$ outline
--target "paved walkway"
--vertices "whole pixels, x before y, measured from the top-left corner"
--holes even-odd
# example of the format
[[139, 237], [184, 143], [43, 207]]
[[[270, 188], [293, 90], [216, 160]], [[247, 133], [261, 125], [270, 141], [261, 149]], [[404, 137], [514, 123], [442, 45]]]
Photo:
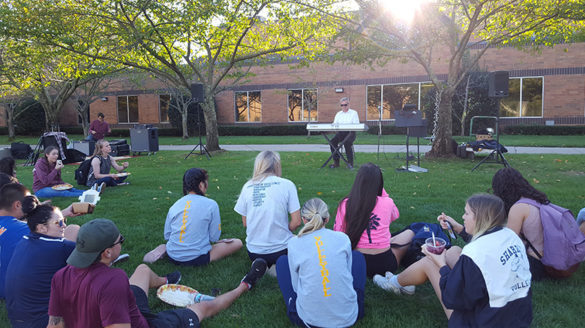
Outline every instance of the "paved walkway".
[[[269, 150], [285, 152], [329, 152], [329, 146], [324, 144], [257, 144], [255, 145], [220, 145], [221, 148], [230, 151], [258, 151]], [[585, 148], [542, 147], [519, 147], [507, 146], [508, 154], [558, 154], [585, 155]], [[406, 152], [406, 146], [402, 145], [380, 145], [380, 152], [390, 153], [401, 152]], [[196, 145], [159, 145], [160, 150], [174, 150], [189, 151], [193, 149]], [[365, 153], [378, 153], [378, 145], [354, 145], [355, 151]], [[420, 153], [426, 153], [432, 148], [428, 145], [420, 146]], [[416, 152], [416, 145], [408, 147], [410, 152]]]

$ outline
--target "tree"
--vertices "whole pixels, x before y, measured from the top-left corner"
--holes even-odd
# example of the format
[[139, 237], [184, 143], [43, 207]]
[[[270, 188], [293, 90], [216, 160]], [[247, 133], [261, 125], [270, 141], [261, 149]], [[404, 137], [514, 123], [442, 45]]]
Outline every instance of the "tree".
[[[435, 138], [429, 156], [449, 156], [453, 154], [452, 127], [452, 100], [458, 86], [489, 48], [509, 45], [533, 48], [570, 40], [574, 32], [583, 27], [583, 22], [571, 20], [569, 13], [574, 4], [583, 0], [437, 0], [422, 6], [410, 25], [404, 23], [384, 9], [378, 1], [370, 0], [357, 0], [360, 10], [350, 22], [343, 35], [350, 42], [351, 48], [340, 52], [335, 59], [383, 64], [389, 60], [398, 59], [413, 61], [422, 66], [435, 86], [440, 97], [435, 130]], [[447, 65], [446, 72], [440, 67], [445, 61]], [[443, 73], [447, 73], [446, 79], [438, 77]], [[466, 57], [470, 65], [462, 65]], [[447, 52], [447, 60], [440, 57]]]
[[[296, 57], [306, 60], [314, 59], [324, 50], [325, 40], [334, 34], [336, 27], [331, 18], [321, 11], [308, 8], [295, 2], [264, 0], [243, 1], [239, 0], [164, 1], [146, 0], [139, 1], [123, 0], [96, 1], [90, 0], [72, 1], [58, 0], [40, 1], [18, 1], [18, 12], [25, 17], [20, 21], [31, 22], [22, 28], [31, 36], [74, 53], [141, 69], [167, 81], [177, 88], [189, 89], [191, 82], [204, 83], [205, 102], [201, 103], [204, 113], [207, 137], [207, 147], [210, 151], [219, 149], [217, 121], [213, 96], [248, 76], [251, 66], [264, 64], [269, 59]], [[312, 0], [316, 8], [329, 9], [335, 0]]]

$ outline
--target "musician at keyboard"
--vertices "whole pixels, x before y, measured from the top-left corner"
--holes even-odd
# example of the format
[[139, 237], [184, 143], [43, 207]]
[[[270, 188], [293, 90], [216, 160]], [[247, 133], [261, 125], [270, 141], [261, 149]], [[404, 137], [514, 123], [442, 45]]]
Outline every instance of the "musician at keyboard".
[[[348, 168], [352, 169], [354, 157], [353, 150], [353, 146], [356, 136], [355, 131], [339, 131], [331, 140], [330, 146], [334, 162], [329, 168], [334, 168], [339, 167], [340, 162], [340, 158], [339, 154], [333, 146], [334, 145], [338, 146], [342, 141], [346, 152], [348, 163]], [[349, 108], [350, 101], [348, 97], [344, 97], [340, 99], [340, 105], [342, 110], [337, 113], [333, 121], [333, 125], [352, 124], [360, 124], [358, 114], [355, 110]]]

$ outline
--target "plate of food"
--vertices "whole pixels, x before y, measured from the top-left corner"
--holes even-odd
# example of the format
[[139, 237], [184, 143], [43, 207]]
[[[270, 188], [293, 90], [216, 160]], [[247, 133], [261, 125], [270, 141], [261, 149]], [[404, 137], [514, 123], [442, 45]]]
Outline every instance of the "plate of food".
[[195, 303], [194, 299], [198, 292], [194, 289], [190, 287], [182, 285], [174, 284], [166, 284], [158, 288], [157, 293], [157, 297], [166, 303], [179, 307], [185, 307], [191, 304]]
[[132, 173], [126, 172], [123, 172], [115, 174], [115, 176], [120, 178], [121, 177], [125, 177], [130, 175]]
[[73, 188], [73, 185], [72, 185], [68, 183], [63, 183], [65, 184], [60, 184], [52, 186], [52, 189], [59, 191], [66, 190]]

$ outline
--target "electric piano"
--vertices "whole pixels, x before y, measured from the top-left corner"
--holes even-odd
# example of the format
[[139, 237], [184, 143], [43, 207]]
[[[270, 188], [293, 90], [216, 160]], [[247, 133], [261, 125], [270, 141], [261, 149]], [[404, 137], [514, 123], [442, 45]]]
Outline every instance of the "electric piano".
[[342, 142], [337, 145], [333, 144], [330, 139], [327, 135], [327, 133], [340, 132], [348, 132], [367, 131], [369, 127], [365, 124], [361, 123], [342, 124], [335, 123], [308, 123], [306, 129], [310, 132], [320, 132], [324, 137], [327, 141], [333, 150], [331, 155], [320, 168], [324, 168], [333, 157], [333, 154], [337, 153], [342, 160], [347, 164], [350, 164], [345, 157], [340, 151], [341, 147], [350, 136], [350, 134], [347, 135]]
[[328, 132], [351, 131], [368, 131], [368, 127], [365, 123], [351, 124], [344, 124], [322, 123], [309, 123], [306, 127], [307, 130], [313, 132]]

